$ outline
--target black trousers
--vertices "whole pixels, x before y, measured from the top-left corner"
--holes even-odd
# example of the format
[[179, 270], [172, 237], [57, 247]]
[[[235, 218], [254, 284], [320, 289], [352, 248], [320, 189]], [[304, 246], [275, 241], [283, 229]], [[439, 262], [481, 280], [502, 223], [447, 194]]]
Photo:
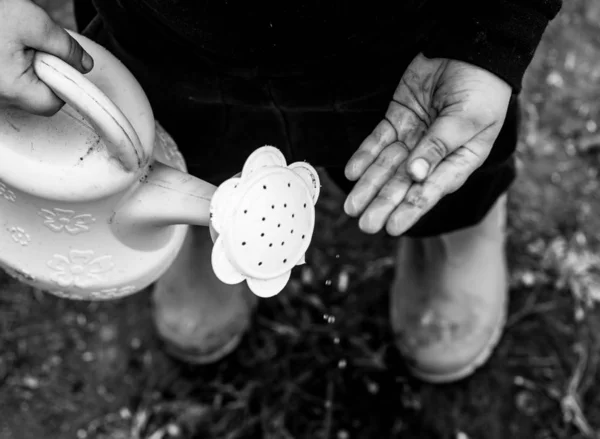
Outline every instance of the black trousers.
[[[397, 58], [394, 66], [355, 75], [343, 75], [347, 67], [325, 63], [318, 67], [303, 68], [301, 59], [296, 70], [278, 74], [264, 73], [257, 69], [227, 65], [208, 54], [198, 54], [175, 39], [163, 23], [159, 25], [122, 5], [124, 0], [94, 0], [94, 6], [87, 0], [75, 0], [75, 11], [79, 29], [86, 29], [83, 33], [106, 47], [124, 63], [138, 79], [148, 96], [156, 117], [173, 137], [184, 155], [191, 173], [214, 184], [218, 184], [241, 169], [246, 158], [254, 149], [266, 144], [275, 145], [283, 151], [289, 161], [305, 160], [316, 166], [325, 167], [332, 178], [343, 190], [350, 191], [353, 183], [345, 179], [343, 172], [344, 165], [363, 140], [381, 120], [404, 70], [420, 50], [418, 38], [410, 49]], [[519, 113], [517, 96], [513, 96], [505, 123], [488, 159], [459, 190], [445, 197], [408, 232], [408, 236], [429, 236], [445, 233], [478, 223], [515, 179], [514, 153], [516, 148]], [[361, 65], [362, 59], [352, 59], [348, 64]]]

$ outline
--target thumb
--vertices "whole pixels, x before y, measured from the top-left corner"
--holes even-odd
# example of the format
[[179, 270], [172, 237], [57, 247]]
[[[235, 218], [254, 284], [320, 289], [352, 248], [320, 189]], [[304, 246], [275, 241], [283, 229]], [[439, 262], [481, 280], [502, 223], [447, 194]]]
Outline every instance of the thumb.
[[58, 57], [82, 73], [88, 73], [93, 67], [93, 59], [67, 31], [52, 20], [43, 9], [36, 7], [31, 12], [35, 16], [31, 17], [32, 23], [22, 36], [22, 43], [26, 46], [39, 51], [45, 52]]
[[[93, 59], [69, 33], [57, 24], [39, 6], [29, 10], [31, 23], [21, 36], [21, 43], [26, 47], [53, 55], [61, 59], [82, 73], [88, 73], [93, 67]], [[18, 97], [16, 105], [24, 110], [38, 115], [51, 116], [60, 110], [65, 103], [53, 93], [51, 89], [38, 78], [33, 69], [29, 68], [20, 79]]]
[[407, 160], [408, 172], [411, 177], [418, 182], [425, 180], [444, 158], [472, 139], [476, 134], [474, 124], [462, 117], [450, 116], [439, 116], [429, 128], [410, 154]]

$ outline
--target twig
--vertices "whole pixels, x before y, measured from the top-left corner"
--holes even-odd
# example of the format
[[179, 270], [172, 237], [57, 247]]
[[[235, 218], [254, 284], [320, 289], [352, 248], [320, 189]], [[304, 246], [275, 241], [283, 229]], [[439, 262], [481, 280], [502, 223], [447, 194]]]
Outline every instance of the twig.
[[573, 424], [586, 438], [593, 439], [598, 439], [600, 436], [593, 429], [586, 418], [581, 407], [581, 403], [579, 394], [579, 390], [588, 362], [589, 354], [587, 348], [581, 345], [576, 345], [576, 352], [579, 357], [575, 370], [567, 386], [566, 393], [561, 401], [561, 407], [565, 421]]
[[519, 310], [512, 314], [508, 320], [506, 324], [506, 328], [512, 327], [519, 322], [527, 317], [537, 314], [543, 314], [553, 310], [558, 306], [554, 301], [543, 302], [545, 303], [534, 304], [535, 298], [532, 299], [528, 299], [527, 303]]

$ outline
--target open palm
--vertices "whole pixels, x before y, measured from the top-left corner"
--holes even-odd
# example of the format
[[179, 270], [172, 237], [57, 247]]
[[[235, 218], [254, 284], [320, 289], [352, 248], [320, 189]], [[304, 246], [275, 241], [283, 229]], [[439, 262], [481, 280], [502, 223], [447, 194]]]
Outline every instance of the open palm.
[[357, 183], [346, 199], [345, 210], [349, 216], [360, 216], [359, 227], [367, 233], [376, 233], [385, 227], [388, 233], [395, 236], [402, 234], [414, 224], [444, 196], [460, 188], [468, 178], [487, 158], [504, 122], [511, 94], [511, 87], [500, 78], [485, 70], [463, 62], [445, 59], [430, 59], [418, 54], [403, 75], [383, 119], [363, 142], [346, 165], [346, 177]]

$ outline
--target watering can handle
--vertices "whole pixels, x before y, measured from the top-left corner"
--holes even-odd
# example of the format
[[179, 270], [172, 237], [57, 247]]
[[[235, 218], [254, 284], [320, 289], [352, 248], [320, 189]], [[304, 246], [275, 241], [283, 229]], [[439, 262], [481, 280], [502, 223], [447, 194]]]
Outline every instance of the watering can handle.
[[81, 73], [62, 60], [52, 55], [41, 52], [36, 52], [33, 62], [33, 67], [36, 74], [57, 96], [80, 113], [94, 128], [103, 140], [110, 154], [119, 161], [126, 171], [134, 172], [143, 167], [148, 159], [135, 130], [127, 118], [113, 102], [95, 85]]

